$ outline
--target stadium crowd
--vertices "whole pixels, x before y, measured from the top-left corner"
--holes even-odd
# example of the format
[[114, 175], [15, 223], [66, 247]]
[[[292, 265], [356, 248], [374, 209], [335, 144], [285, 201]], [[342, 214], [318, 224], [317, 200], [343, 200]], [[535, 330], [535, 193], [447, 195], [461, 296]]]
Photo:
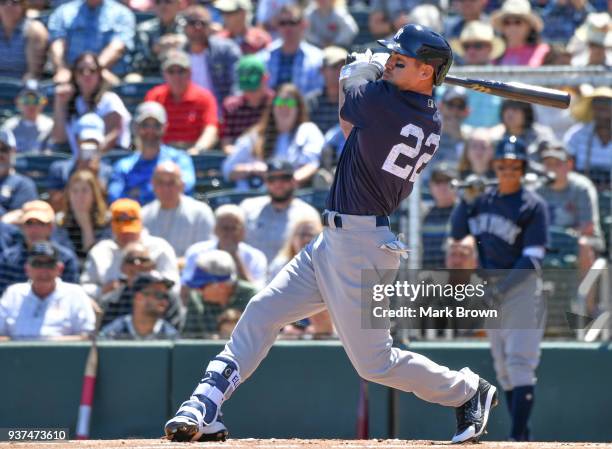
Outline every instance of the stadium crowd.
[[[320, 214], [345, 140], [338, 122], [338, 75], [349, 51], [378, 47], [374, 39], [388, 37], [408, 22], [420, 23], [443, 33], [451, 42], [458, 65], [612, 67], [612, 0], [431, 0], [311, 1], [189, 0], [0, 0], [0, 339], [83, 339], [99, 328], [99, 337], [123, 339], [194, 338], [227, 338], [250, 298], [322, 229]], [[551, 255], [584, 275], [597, 257], [609, 255], [612, 154], [612, 88], [605, 86], [558, 87], [570, 90], [574, 98], [571, 110], [558, 110], [500, 98], [463, 88], [442, 86], [435, 93], [443, 123], [439, 149], [422, 174], [422, 267], [426, 268], [460, 267], [474, 258], [474, 239], [448, 244], [449, 218], [464, 191], [455, 189], [452, 182], [493, 178], [492, 161], [495, 142], [514, 134], [527, 144], [530, 161], [555, 175], [553, 180], [532, 185], [548, 204], [551, 230], [575, 243], [569, 248], [551, 241]], [[284, 338], [331, 338], [335, 334], [326, 311], [282, 329]], [[596, 295], [590, 295], [589, 314], [599, 313]]]

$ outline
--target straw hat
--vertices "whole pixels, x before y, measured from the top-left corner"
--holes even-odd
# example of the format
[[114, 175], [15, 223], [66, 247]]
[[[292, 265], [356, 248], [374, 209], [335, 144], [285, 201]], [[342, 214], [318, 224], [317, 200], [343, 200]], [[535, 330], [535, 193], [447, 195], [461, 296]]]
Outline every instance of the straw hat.
[[584, 122], [590, 122], [593, 118], [591, 105], [594, 98], [605, 98], [612, 99], [612, 88], [607, 86], [601, 86], [585, 92], [583, 87], [583, 95], [572, 109], [572, 115], [578, 120]]
[[504, 18], [510, 16], [518, 16], [527, 21], [536, 32], [541, 32], [543, 28], [543, 22], [539, 15], [538, 15], [532, 11], [531, 6], [528, 0], [506, 0], [503, 4], [501, 9], [494, 12], [491, 17], [491, 23], [496, 31], [501, 31]]
[[573, 40], [576, 40], [583, 43], [594, 43], [606, 47], [612, 47], [612, 18], [609, 13], [605, 12], [593, 13], [589, 14], [582, 25], [576, 29]]
[[487, 23], [479, 21], [470, 21], [464, 26], [459, 38], [451, 41], [451, 45], [454, 52], [462, 58], [464, 54], [463, 44], [467, 42], [487, 42], [491, 44], [492, 48], [490, 58], [495, 59], [499, 57], [504, 53], [505, 47], [503, 40], [495, 35], [492, 26]]

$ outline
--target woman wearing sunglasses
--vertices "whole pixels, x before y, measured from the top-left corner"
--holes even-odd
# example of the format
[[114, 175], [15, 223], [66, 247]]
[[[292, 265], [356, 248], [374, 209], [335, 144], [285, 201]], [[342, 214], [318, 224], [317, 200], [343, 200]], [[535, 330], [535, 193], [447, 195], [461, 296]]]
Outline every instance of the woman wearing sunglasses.
[[497, 61], [498, 65], [523, 65], [533, 67], [537, 67], [541, 65], [550, 48], [547, 43], [539, 43], [541, 32], [543, 28], [543, 21], [536, 13], [532, 12], [529, 0], [506, 0], [501, 8], [492, 15], [491, 22], [495, 30], [502, 35], [506, 45], [505, 53]]
[[235, 151], [225, 161], [222, 168], [224, 176], [227, 180], [236, 181], [236, 188], [245, 190], [257, 185], [255, 179], [260, 180], [267, 168], [265, 161], [271, 158], [282, 160], [291, 163], [295, 170], [294, 177], [299, 185], [306, 185], [311, 179], [319, 167], [321, 150], [324, 143], [324, 137], [316, 125], [308, 120], [308, 112], [303, 98], [294, 84], [283, 84], [279, 88], [273, 101], [264, 112], [261, 119], [237, 141]]

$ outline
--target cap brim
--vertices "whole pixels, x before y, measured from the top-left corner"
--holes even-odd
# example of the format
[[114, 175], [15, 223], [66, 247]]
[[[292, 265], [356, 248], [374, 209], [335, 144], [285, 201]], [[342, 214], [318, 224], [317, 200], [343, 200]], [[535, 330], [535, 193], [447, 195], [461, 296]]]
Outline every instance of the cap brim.
[[21, 219], [21, 223], [25, 223], [27, 221], [31, 219], [34, 219], [47, 224], [53, 222], [53, 219], [47, 214], [41, 211], [31, 211], [23, 214], [22, 213]]
[[132, 222], [127, 222], [120, 224], [112, 223], [112, 229], [114, 233], [138, 233], [142, 231], [143, 227], [142, 223], [136, 220]]

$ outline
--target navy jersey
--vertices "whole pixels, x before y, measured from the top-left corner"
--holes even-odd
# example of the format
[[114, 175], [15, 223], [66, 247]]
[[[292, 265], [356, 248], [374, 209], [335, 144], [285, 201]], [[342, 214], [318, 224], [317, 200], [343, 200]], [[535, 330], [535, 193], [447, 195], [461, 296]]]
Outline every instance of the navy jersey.
[[542, 254], [547, 242], [548, 219], [546, 206], [544, 200], [533, 192], [523, 189], [513, 194], [501, 195], [495, 187], [481, 195], [471, 205], [462, 200], [451, 215], [451, 237], [458, 240], [471, 233], [476, 238], [481, 267], [487, 269], [511, 269], [523, 253], [525, 248], [542, 248]]
[[362, 84], [348, 92], [340, 112], [341, 117], [354, 125], [342, 152], [327, 202], [327, 208], [342, 213], [356, 215], [391, 215], [399, 206], [400, 202], [410, 194], [414, 181], [438, 148], [440, 137], [441, 120], [431, 96], [400, 90], [387, 81], [379, 80]]

